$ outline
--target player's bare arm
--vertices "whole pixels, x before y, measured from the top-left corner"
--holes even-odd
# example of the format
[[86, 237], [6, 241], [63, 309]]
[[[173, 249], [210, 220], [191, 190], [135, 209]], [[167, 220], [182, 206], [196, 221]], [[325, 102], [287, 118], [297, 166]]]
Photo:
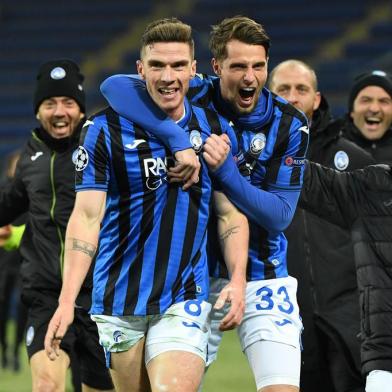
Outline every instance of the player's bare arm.
[[63, 276], [63, 284], [59, 299], [59, 305], [50, 322], [48, 328], [45, 338], [45, 349], [49, 358], [54, 361], [59, 355], [60, 344], [69, 326], [73, 322], [74, 314], [74, 303], [89, 269], [97, 247], [100, 225], [104, 213], [104, 209], [106, 198], [106, 193], [99, 191], [86, 191], [77, 193], [74, 209], [68, 222], [65, 243], [64, 269]]
[[231, 304], [230, 310], [221, 322], [220, 329], [225, 330], [233, 329], [241, 323], [245, 307], [246, 269], [248, 254], [249, 228], [247, 219], [227, 198], [222, 192], [214, 192], [214, 199], [215, 209], [218, 220], [218, 234], [223, 255], [230, 274], [230, 281], [226, 287], [222, 290], [214, 307], [218, 309], [223, 307], [226, 302]]

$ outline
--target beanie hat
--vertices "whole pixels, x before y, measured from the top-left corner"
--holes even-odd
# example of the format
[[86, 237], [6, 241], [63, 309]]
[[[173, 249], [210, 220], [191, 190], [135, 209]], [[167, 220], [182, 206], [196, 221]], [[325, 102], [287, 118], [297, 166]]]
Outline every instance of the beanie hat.
[[348, 107], [350, 113], [353, 109], [353, 105], [354, 101], [361, 90], [368, 86], [378, 86], [382, 88], [392, 97], [392, 80], [390, 75], [383, 71], [379, 70], [375, 70], [370, 72], [362, 74], [358, 76], [354, 79], [354, 83], [349, 94]]
[[59, 59], [46, 62], [40, 66], [37, 77], [37, 82], [34, 94], [34, 99], [33, 103], [34, 107], [34, 112], [37, 113], [39, 107], [43, 100], [51, 97], [60, 96], [64, 96], [72, 98], [78, 103], [82, 112], [85, 113], [85, 95], [82, 84], [84, 77], [80, 72], [80, 70], [77, 64], [70, 60], [64, 59]]

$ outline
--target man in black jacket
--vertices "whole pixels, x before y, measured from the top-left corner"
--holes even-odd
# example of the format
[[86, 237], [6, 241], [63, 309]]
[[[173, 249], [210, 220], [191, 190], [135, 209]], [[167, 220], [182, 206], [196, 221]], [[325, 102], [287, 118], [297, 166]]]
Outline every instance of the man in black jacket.
[[[383, 392], [391, 390], [392, 380], [392, 298], [391, 294], [392, 288], [392, 172], [390, 167], [385, 165], [370, 166], [364, 169], [351, 172], [343, 173], [309, 162], [305, 174], [304, 191], [301, 195], [300, 202], [301, 206], [323, 218], [350, 230], [354, 248], [361, 315], [361, 361], [362, 373], [366, 378], [366, 392]], [[335, 264], [335, 260], [331, 260], [331, 264]], [[331, 280], [331, 285], [336, 283]]]
[[370, 153], [374, 158], [377, 163], [392, 163], [392, 77], [385, 72], [380, 70], [376, 70], [371, 72], [362, 74], [355, 79], [349, 95], [348, 104], [348, 114], [335, 122], [334, 127], [347, 138]]
[[[360, 372], [360, 345], [357, 336], [359, 329], [359, 313], [357, 287], [353, 252], [349, 232], [323, 220], [313, 214], [297, 208], [293, 221], [285, 233], [288, 239], [288, 264], [289, 272], [298, 279], [298, 299], [304, 326], [301, 377], [301, 392], [323, 391], [327, 392], [364, 391], [364, 386]], [[355, 144], [340, 136], [337, 128], [331, 126], [331, 118], [327, 101], [318, 91], [316, 74], [307, 64], [297, 60], [288, 60], [277, 65], [270, 75], [270, 89], [287, 100], [307, 115], [310, 123], [310, 139], [308, 151], [309, 159], [337, 169], [341, 171], [361, 168], [373, 162], [371, 156]]]
[[85, 96], [82, 84], [84, 78], [76, 64], [69, 60], [55, 60], [43, 64], [39, 70], [34, 98], [34, 111], [40, 124], [32, 133], [31, 137], [21, 155], [13, 181], [0, 194], [0, 226], [7, 225], [24, 212], [28, 212], [26, 227], [20, 248], [22, 259], [21, 273], [22, 279], [22, 298], [28, 309], [26, 342], [32, 375], [33, 391], [50, 391], [65, 390], [65, 375], [70, 362], [70, 355], [75, 351], [79, 357], [81, 365], [81, 375], [84, 391], [108, 390], [113, 388], [110, 377], [105, 366], [104, 354], [98, 340], [98, 336], [95, 324], [91, 321], [87, 312], [90, 302], [91, 285], [87, 279], [75, 306], [76, 310], [74, 325], [62, 341], [59, 360], [54, 362], [49, 360], [44, 350], [44, 339], [48, 323], [56, 308], [62, 282], [64, 241], [66, 226], [74, 204], [74, 159], [85, 111]]

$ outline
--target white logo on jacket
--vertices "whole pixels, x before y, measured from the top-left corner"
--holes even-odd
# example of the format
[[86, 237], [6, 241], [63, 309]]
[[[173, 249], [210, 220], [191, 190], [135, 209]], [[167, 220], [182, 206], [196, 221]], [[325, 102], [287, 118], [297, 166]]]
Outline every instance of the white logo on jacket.
[[336, 153], [334, 157], [334, 164], [337, 170], [343, 171], [348, 168], [349, 163], [349, 159], [348, 154], [344, 151], [341, 150], [337, 152]]
[[38, 158], [43, 155], [43, 152], [41, 151], [36, 152], [34, 155], [31, 156], [31, 160], [34, 161]]

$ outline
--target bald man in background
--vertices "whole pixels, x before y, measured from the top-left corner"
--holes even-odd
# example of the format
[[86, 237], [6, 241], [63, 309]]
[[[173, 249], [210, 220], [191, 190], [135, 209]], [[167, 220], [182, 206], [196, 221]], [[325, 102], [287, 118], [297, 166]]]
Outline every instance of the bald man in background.
[[[357, 338], [360, 326], [359, 307], [353, 251], [349, 232], [323, 220], [298, 207], [293, 220], [285, 233], [288, 240], [288, 272], [298, 279], [298, 300], [304, 326], [302, 338], [303, 347], [301, 375], [301, 392], [323, 392], [364, 391], [365, 385], [360, 372], [360, 344]], [[307, 159], [341, 171], [351, 170], [364, 167], [374, 162], [370, 154], [340, 135], [337, 127], [333, 125], [327, 101], [318, 90], [316, 73], [309, 65], [299, 60], [291, 59], [278, 64], [271, 72], [269, 82], [270, 90], [284, 98], [308, 116], [310, 128], [310, 140]]]

